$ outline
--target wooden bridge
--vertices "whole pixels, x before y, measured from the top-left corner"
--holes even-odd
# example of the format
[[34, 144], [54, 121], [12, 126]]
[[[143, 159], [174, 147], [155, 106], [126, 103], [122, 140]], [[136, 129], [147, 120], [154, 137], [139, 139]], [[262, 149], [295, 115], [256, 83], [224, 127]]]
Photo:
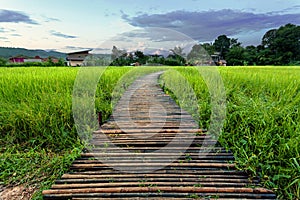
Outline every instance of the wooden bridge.
[[43, 191], [44, 199], [71, 199], [75, 200], [100, 199], [276, 199], [275, 194], [270, 190], [260, 187], [258, 180], [251, 180], [246, 173], [236, 170], [233, 154], [222, 147], [203, 130], [197, 128], [197, 124], [188, 113], [179, 108], [172, 99], [164, 93], [157, 83], [157, 79], [161, 73], [154, 73], [136, 80], [124, 94], [114, 111], [114, 115], [97, 131], [93, 133], [92, 143], [93, 148], [82, 152], [81, 157], [74, 161], [69, 172], [65, 174], [48, 190]]

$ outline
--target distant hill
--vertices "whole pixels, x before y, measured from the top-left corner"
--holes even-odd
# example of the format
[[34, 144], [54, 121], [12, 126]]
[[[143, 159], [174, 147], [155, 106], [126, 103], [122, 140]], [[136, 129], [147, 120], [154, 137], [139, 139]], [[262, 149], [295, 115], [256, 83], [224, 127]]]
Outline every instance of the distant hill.
[[16, 48], [4, 47], [0, 47], [0, 57], [6, 58], [7, 59], [10, 57], [21, 55], [23, 56], [32, 57], [39, 56], [43, 58], [50, 57], [62, 58], [65, 59], [67, 54], [55, 51], [36, 50], [31, 50], [23, 48]]

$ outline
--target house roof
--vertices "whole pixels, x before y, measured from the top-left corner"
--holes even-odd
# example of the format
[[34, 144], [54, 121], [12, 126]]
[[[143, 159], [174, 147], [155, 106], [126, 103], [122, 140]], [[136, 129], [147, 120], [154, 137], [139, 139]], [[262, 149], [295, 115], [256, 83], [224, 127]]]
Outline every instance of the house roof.
[[88, 55], [89, 51], [92, 51], [92, 49], [87, 49], [89, 50], [86, 50], [74, 52], [66, 53], [69, 55], [78, 54], [87, 53]]
[[17, 56], [13, 56], [8, 59], [17, 59], [21, 58], [25, 59], [30, 58], [28, 56], [18, 55]]
[[70, 61], [84, 61], [84, 58], [71, 57], [67, 57], [67, 59], [65, 60]]

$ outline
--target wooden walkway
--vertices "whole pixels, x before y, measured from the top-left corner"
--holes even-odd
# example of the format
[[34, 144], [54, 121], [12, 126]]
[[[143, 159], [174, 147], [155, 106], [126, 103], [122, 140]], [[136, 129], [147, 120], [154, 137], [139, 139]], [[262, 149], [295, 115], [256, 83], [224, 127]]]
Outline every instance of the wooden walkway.
[[[82, 152], [81, 157], [75, 160], [71, 167], [69, 172], [65, 174], [48, 190], [43, 191], [44, 199], [72, 199], [76, 200], [99, 199], [276, 199], [274, 193], [270, 190], [259, 187], [258, 180], [250, 180], [246, 173], [236, 170], [232, 153], [226, 150], [202, 130], [197, 128], [197, 124], [188, 113], [180, 109], [172, 99], [164, 93], [157, 83], [157, 79], [161, 73], [155, 73], [143, 77], [135, 81], [125, 93], [114, 110], [114, 114], [99, 130], [94, 132], [92, 141], [93, 149]], [[202, 146], [203, 143], [214, 145], [212, 149], [207, 149]]]

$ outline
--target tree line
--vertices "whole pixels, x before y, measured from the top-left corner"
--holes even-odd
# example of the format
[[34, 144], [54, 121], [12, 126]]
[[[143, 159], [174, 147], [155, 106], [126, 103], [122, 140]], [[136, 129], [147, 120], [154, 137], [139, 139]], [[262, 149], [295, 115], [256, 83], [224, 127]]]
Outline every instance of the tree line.
[[220, 52], [220, 56], [226, 60], [228, 65], [294, 65], [300, 65], [300, 26], [292, 24], [287, 24], [277, 29], [273, 29], [266, 32], [263, 37], [260, 45], [256, 46], [249, 46], [243, 47], [241, 43], [236, 39], [229, 38], [224, 35], [218, 37], [213, 44], [204, 44], [204, 48], [211, 53], [212, 51], [216, 51]]
[[16, 63], [12, 63], [10, 62], [6, 59], [2, 57], [0, 57], [0, 67], [44, 67], [61, 66], [66, 66], [64, 59], [60, 58], [59, 58], [58, 62], [53, 62], [52, 58], [50, 56], [46, 62], [30, 62]]
[[183, 55], [182, 52], [183, 49], [179, 47], [174, 47], [176, 48], [169, 50], [173, 53], [171, 53], [166, 57], [165, 57], [161, 55], [154, 54], [156, 55], [145, 55], [142, 51], [138, 50], [134, 52], [129, 52], [129, 53], [125, 50], [120, 50], [115, 46], [113, 46], [111, 57], [111, 61], [110, 66], [128, 66], [132, 65], [136, 66], [148, 64], [149, 65], [158, 65], [177, 66], [181, 66], [186, 65], [186, 60]]
[[[244, 47], [236, 38], [230, 38], [225, 35], [221, 35], [216, 38], [214, 42], [210, 43], [197, 44], [193, 46], [191, 51], [186, 56], [183, 52], [183, 49], [179, 47], [175, 47], [174, 49], [170, 49], [170, 54], [166, 57], [155, 55], [144, 55], [144, 53], [140, 51], [129, 53], [124, 50], [120, 50], [114, 46], [112, 50], [111, 58], [112, 60], [111, 65], [116, 66], [122, 66], [140, 64], [142, 65], [148, 63], [154, 65], [165, 65], [174, 66], [193, 65], [196, 59], [202, 61], [200, 64], [212, 64], [208, 62], [212, 58], [209, 56], [216, 55], [219, 60], [226, 60], [227, 64], [231, 66], [256, 65], [300, 65], [300, 26], [292, 24], [287, 24], [277, 29], [273, 29], [266, 32], [263, 37], [261, 43], [257, 46], [252, 46], [254, 45]], [[219, 64], [214, 59], [215, 64]]]

